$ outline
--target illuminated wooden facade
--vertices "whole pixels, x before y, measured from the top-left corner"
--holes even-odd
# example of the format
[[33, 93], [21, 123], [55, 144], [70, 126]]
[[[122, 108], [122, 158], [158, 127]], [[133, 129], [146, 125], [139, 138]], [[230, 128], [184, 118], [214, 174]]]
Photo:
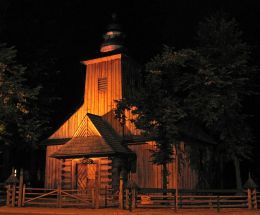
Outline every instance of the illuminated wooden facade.
[[[131, 177], [139, 187], [156, 188], [162, 188], [162, 167], [151, 163], [151, 151], [155, 146], [155, 142], [135, 139], [139, 133], [132, 123], [128, 122], [125, 131], [125, 135], [130, 139], [127, 145], [122, 143], [122, 129], [119, 123], [114, 116], [114, 110], [116, 106], [115, 100], [129, 97], [133, 94], [133, 90], [139, 86], [140, 80], [140, 71], [138, 65], [132, 60], [122, 53], [112, 54], [94, 59], [81, 62], [86, 66], [86, 74], [84, 100], [82, 106], [49, 137], [46, 154], [45, 188], [52, 188], [56, 187], [61, 183], [62, 188], [71, 189], [86, 189], [93, 186], [93, 181], [98, 180], [98, 184], [102, 187], [118, 187], [120, 173], [124, 176], [126, 181], [130, 174]], [[185, 188], [194, 188], [197, 183], [197, 175], [196, 170], [192, 170], [187, 157], [187, 161], [179, 175], [179, 186]], [[170, 173], [168, 177], [168, 187], [172, 188], [176, 187], [175, 180], [176, 174], [174, 162], [168, 165], [168, 167]], [[105, 47], [101, 47], [105, 50], [110, 50]]]

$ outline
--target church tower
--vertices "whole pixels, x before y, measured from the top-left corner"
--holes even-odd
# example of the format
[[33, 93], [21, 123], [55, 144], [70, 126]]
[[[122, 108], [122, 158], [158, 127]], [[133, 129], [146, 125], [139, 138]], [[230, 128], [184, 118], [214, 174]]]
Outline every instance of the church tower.
[[86, 75], [85, 90], [84, 103], [86, 106], [86, 111], [89, 113], [101, 116], [109, 122], [116, 131], [120, 133], [121, 127], [115, 119], [113, 111], [116, 109], [116, 100], [120, 100], [123, 98], [128, 98], [132, 96], [134, 89], [138, 88], [140, 80], [140, 70], [138, 65], [129, 57], [125, 54], [126, 50], [124, 46], [124, 35], [119, 24], [116, 21], [116, 15], [113, 14], [113, 22], [107, 26], [105, 34], [103, 36], [104, 39], [100, 48], [100, 54], [102, 57], [81, 62], [86, 66]]

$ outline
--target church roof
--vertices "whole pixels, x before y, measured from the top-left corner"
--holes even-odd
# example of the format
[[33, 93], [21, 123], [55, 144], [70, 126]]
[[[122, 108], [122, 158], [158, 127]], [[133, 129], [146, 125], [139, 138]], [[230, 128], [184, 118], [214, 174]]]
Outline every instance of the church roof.
[[72, 138], [69, 142], [64, 145], [57, 151], [55, 153], [50, 156], [52, 157], [59, 158], [72, 157], [91, 156], [104, 155], [109, 154], [113, 154], [115, 153], [113, 149], [107, 144], [105, 142], [103, 138], [99, 136], [89, 136], [87, 137], [76, 137]]
[[94, 125], [108, 144], [110, 144], [113, 149], [117, 152], [122, 153], [128, 153], [132, 152], [130, 149], [125, 146], [122, 145], [122, 139], [108, 123], [99, 116], [93, 114], [89, 114], [89, 112], [87, 115], [90, 119]]
[[[87, 115], [83, 120], [78, 129], [74, 137], [59, 148], [56, 152], [51, 155], [51, 157], [59, 158], [72, 157], [79, 157], [86, 156], [84, 157], [97, 156], [102, 156], [116, 154], [129, 154], [134, 153], [130, 149], [122, 145], [122, 141], [120, 137], [113, 129], [108, 123], [99, 116], [91, 114], [87, 114]], [[87, 120], [90, 120], [98, 131], [100, 135], [89, 132]]]

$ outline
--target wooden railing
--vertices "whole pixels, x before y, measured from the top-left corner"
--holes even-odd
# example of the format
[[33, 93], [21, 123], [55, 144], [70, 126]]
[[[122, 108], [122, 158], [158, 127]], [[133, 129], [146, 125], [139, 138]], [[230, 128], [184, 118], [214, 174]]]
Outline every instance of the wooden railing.
[[204, 190], [188, 191], [184, 191], [184, 190], [179, 192], [178, 204], [179, 208], [214, 208], [218, 209], [223, 208], [248, 208], [248, 198], [247, 193], [246, 191], [230, 190]]
[[55, 206], [57, 205], [59, 200], [58, 197], [58, 191], [57, 189], [53, 189], [35, 188], [26, 188], [24, 187], [23, 191], [23, 195], [22, 206], [31, 206], [35, 205], [40, 206], [57, 207]]
[[260, 209], [260, 191], [256, 191], [256, 208], [259, 209]]
[[1, 183], [0, 186], [0, 207], [2, 205], [6, 205], [6, 189], [5, 185]]
[[31, 188], [23, 186], [14, 186], [8, 185], [6, 192], [6, 205], [11, 207], [22, 206], [60, 207], [75, 207], [96, 208], [117, 207], [131, 210], [135, 208], [159, 208], [186, 209], [206, 208], [219, 210], [223, 208], [242, 208], [255, 209], [259, 208], [260, 202], [260, 192], [258, 192], [254, 189], [241, 191], [235, 190], [179, 190], [178, 195], [174, 189], [163, 190], [161, 189], [135, 189], [137, 188], [120, 189], [117, 191], [107, 188], [94, 188], [85, 192], [77, 190], [50, 189], [40, 188]]
[[55, 189], [33, 188], [25, 188], [24, 191], [23, 198], [23, 202], [22, 206], [31, 206], [35, 205], [37, 206], [58, 207], [81, 207], [94, 208], [95, 196], [94, 189], [87, 193], [86, 192], [82, 192], [78, 190], [67, 190]]
[[248, 191], [228, 190], [179, 190], [177, 197], [174, 189], [165, 190], [159, 189], [140, 189], [135, 191], [131, 191], [133, 196], [131, 201], [130, 198], [126, 198], [133, 208], [135, 207], [142, 208], [163, 208], [168, 207], [178, 209], [184, 209], [193, 208], [191, 209], [200, 208], [208, 208], [220, 210], [222, 208], [244, 208], [255, 209], [260, 199], [260, 193], [257, 197], [254, 192], [250, 192], [251, 198], [248, 195]]
[[11, 207], [22, 206], [30, 206], [53, 207], [78, 207], [89, 208], [112, 207], [118, 207], [119, 203], [118, 192], [113, 192], [113, 190], [105, 188], [106, 189], [92, 189], [85, 192], [78, 190], [69, 190], [59, 189], [31, 188], [23, 186], [22, 190], [18, 187], [9, 185], [7, 189], [6, 200], [6, 205]]

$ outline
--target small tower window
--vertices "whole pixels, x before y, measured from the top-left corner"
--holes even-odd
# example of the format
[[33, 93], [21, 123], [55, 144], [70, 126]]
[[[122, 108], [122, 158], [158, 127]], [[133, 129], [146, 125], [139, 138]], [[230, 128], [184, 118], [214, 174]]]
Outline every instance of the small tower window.
[[107, 78], [99, 78], [98, 81], [98, 92], [106, 92], [107, 88], [107, 84], [108, 86], [107, 82]]

